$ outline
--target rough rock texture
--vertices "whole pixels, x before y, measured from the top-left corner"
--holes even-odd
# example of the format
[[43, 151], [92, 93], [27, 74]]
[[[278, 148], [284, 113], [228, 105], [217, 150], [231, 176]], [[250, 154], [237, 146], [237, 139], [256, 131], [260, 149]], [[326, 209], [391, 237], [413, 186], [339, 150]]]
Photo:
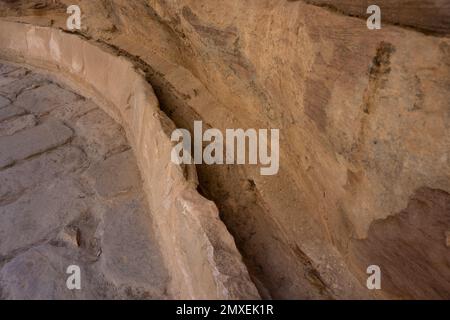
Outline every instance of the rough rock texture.
[[[201, 120], [214, 128], [281, 128], [281, 171], [276, 177], [262, 177], [255, 166], [197, 166], [201, 191], [218, 205], [223, 220], [234, 237], [260, 294], [267, 298], [355, 298], [378, 297], [411, 298], [448, 298], [449, 284], [437, 279], [449, 279], [450, 270], [442, 255], [448, 254], [449, 209], [446, 204], [450, 191], [450, 53], [448, 1], [383, 1], [379, 1], [384, 17], [382, 30], [372, 32], [366, 28], [365, 1], [319, 1], [255, 0], [245, 1], [173, 0], [99, 1], [40, 1], [41, 7], [36, 7], [36, 1], [4, 1], [2, 13], [7, 19], [65, 28], [65, 5], [79, 3], [83, 12], [82, 34], [97, 40], [141, 68], [154, 88], [163, 110], [180, 127], [192, 129], [193, 120]], [[365, 287], [367, 265], [380, 263], [385, 273], [381, 292], [368, 291]], [[417, 286], [411, 287], [413, 274], [420, 279]], [[430, 226], [422, 226], [416, 219], [424, 219]], [[417, 209], [417, 199], [426, 204]], [[391, 240], [376, 241], [394, 234]]]
[[371, 226], [367, 239], [357, 240], [352, 240], [349, 251], [354, 257], [355, 261], [362, 265], [377, 264], [384, 270], [384, 283], [390, 298], [427, 299], [450, 299], [448, 268], [450, 264], [450, 255], [448, 251], [447, 241], [448, 227], [450, 223], [450, 195], [442, 191], [424, 188], [419, 190], [412, 196], [407, 208], [400, 213], [383, 220], [374, 222]]
[[368, 16], [367, 9], [370, 5], [375, 4], [380, 7], [384, 22], [391, 23], [415, 29], [422, 32], [440, 35], [450, 34], [450, 1], [446, 0], [423, 0], [419, 1], [403, 0], [379, 0], [375, 1], [361, 0], [305, 0], [305, 2], [320, 6], [349, 15], [365, 18]]
[[[55, 75], [63, 82], [72, 86], [95, 101], [122, 126], [132, 147], [143, 179], [144, 193], [153, 214], [157, 238], [170, 278], [167, 288], [168, 293], [175, 298], [204, 299], [260, 298], [258, 294], [232, 238], [221, 220], [216, 206], [198, 193], [195, 167], [181, 166], [172, 163], [170, 156], [173, 145], [169, 137], [175, 126], [159, 108], [151, 86], [145, 81], [142, 71], [125, 58], [119, 56], [105, 46], [59, 30], [20, 23], [0, 21], [0, 56], [6, 59], [39, 67]], [[104, 120], [98, 112], [92, 111], [79, 119], [75, 133], [79, 136], [73, 139], [73, 145], [84, 144], [91, 147], [83, 148], [89, 158], [103, 160], [124, 149], [123, 140], [114, 135], [121, 131], [113, 120]], [[30, 89], [41, 87], [52, 88], [44, 78], [31, 76], [23, 78], [23, 83], [12, 82], [3, 88], [4, 96], [16, 99]], [[108, 181], [97, 178], [97, 185], [105, 195], [123, 192], [128, 185], [127, 180], [111, 188], [106, 186]], [[77, 114], [92, 107], [76, 105], [71, 107], [63, 106], [58, 115], [65, 119], [72, 114]], [[112, 167], [104, 169], [97, 167], [98, 171], [110, 172], [122, 162], [107, 162]], [[49, 95], [45, 95], [46, 99], [53, 105]], [[43, 112], [41, 117], [47, 117], [49, 112]], [[64, 94], [68, 100], [72, 98]]]
[[[168, 299], [167, 287], [169, 276], [154, 235], [151, 215], [142, 188], [142, 182], [134, 156], [119, 125], [90, 101], [48, 80], [49, 84], [35, 85], [19, 94], [10, 104], [15, 107], [19, 106], [23, 112], [11, 116], [10, 120], [0, 120], [0, 143], [0, 290], [2, 298], [9, 299]], [[71, 265], [78, 265], [81, 269], [81, 290], [70, 291], [66, 286], [67, 268]], [[27, 71], [15, 81], [24, 82], [26, 78], [36, 75]], [[101, 158], [88, 151], [94, 148], [104, 151]], [[116, 148], [112, 141], [123, 141], [123, 148]], [[73, 107], [82, 112], [69, 114]], [[11, 76], [1, 71], [1, 79]], [[1, 70], [5, 70], [9, 65], [1, 65]], [[88, 126], [90, 131], [82, 130]]]

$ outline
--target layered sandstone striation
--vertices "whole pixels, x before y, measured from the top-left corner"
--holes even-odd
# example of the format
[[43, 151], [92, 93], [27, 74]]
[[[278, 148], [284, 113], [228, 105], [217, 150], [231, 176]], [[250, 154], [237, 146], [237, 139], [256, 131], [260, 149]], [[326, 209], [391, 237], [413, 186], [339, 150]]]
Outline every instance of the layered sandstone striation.
[[[153, 88], [162, 110], [178, 127], [192, 129], [194, 120], [201, 120], [213, 128], [279, 128], [281, 133], [279, 174], [271, 177], [261, 176], [256, 166], [197, 166], [200, 192], [217, 204], [221, 218], [232, 235], [253, 281], [263, 298], [450, 298], [448, 249], [450, 180], [450, 77], [449, 1], [378, 1], [384, 17], [382, 30], [372, 31], [366, 28], [366, 1], [337, 1], [237, 0], [221, 1], [193, 0], [31, 1], [3, 1], [2, 14], [7, 20], [65, 29], [67, 4], [79, 4], [83, 12], [81, 34], [121, 58], [114, 59], [118, 69], [124, 60], [140, 69]], [[380, 265], [384, 273], [382, 291], [368, 291], [365, 284], [368, 265]], [[200, 227], [188, 223], [184, 239], [161, 236], [175, 251], [198, 237]], [[48, 32], [38, 29], [26, 35], [14, 25], [15, 51], [32, 50], [20, 40]], [[206, 257], [202, 251], [188, 259], [181, 254], [182, 260], [167, 259], [176, 265], [170, 270], [182, 270]], [[94, 76], [80, 79], [94, 86], [106, 86], [110, 79], [105, 68]], [[167, 181], [167, 174], [141, 164], [141, 171], [152, 175], [152, 181]], [[60, 59], [70, 56], [75, 59], [83, 46], [71, 44], [62, 49]], [[185, 215], [172, 215], [170, 230], [180, 230]], [[197, 278], [188, 272], [183, 273], [195, 283], [204, 281], [206, 288], [216, 283], [206, 276]], [[129, 91], [133, 79], [122, 77], [112, 85]], [[135, 147], [138, 160], [150, 151], [138, 143]], [[168, 145], [152, 155], [159, 159], [170, 152]], [[218, 218], [213, 213], [205, 215], [200, 226]], [[228, 253], [234, 245], [231, 237], [223, 236], [226, 247]], [[49, 49], [38, 60], [48, 56], [57, 61], [58, 55]], [[89, 57], [84, 64], [100, 63], [104, 58]], [[159, 230], [168, 230], [168, 222], [160, 218]], [[127, 105], [128, 101], [117, 96], [118, 106]], [[171, 201], [193, 201], [173, 195]], [[227, 266], [239, 260], [233, 252]], [[128, 113], [119, 109], [125, 125]], [[65, 34], [52, 31], [56, 40]], [[232, 274], [245, 274], [239, 266]], [[153, 199], [163, 199], [163, 194], [156, 193]], [[9, 109], [6, 114], [16, 114], [19, 110]], [[70, 35], [70, 41], [82, 41]], [[68, 66], [71, 73], [80, 71]], [[150, 125], [141, 122], [142, 129]]]

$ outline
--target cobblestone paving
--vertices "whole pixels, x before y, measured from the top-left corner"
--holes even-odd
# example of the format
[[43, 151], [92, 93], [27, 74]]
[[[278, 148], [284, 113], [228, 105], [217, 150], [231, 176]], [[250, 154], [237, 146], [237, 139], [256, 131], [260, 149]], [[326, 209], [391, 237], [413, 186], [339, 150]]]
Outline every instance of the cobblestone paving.
[[[167, 298], [166, 289], [168, 276], [152, 232], [151, 216], [143, 195], [141, 179], [134, 156], [128, 144], [123, 131], [110, 117], [90, 101], [63, 87], [49, 78], [21, 67], [4, 64], [0, 64], [0, 299], [136, 299]], [[68, 290], [66, 281], [70, 275], [65, 272], [70, 265], [79, 265], [81, 272], [81, 290]]]

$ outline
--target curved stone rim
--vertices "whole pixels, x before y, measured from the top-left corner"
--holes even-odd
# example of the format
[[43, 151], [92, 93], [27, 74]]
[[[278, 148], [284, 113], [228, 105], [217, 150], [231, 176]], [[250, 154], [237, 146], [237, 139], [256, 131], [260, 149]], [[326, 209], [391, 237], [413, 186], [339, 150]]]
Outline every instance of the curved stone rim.
[[[104, 50], [99, 44], [76, 35], [52, 28], [0, 20], [0, 58], [6, 61], [23, 64], [43, 70], [50, 73], [97, 104], [124, 128], [129, 142], [133, 147], [144, 182], [144, 190], [152, 213], [161, 250], [171, 278], [169, 289], [173, 297], [183, 299], [251, 299], [260, 298], [256, 288], [252, 282], [233, 239], [220, 219], [216, 205], [201, 196], [196, 189], [198, 183], [194, 166], [183, 167], [173, 164], [170, 160], [170, 155], [173, 144], [170, 139], [171, 132], [176, 128], [173, 122], [160, 110], [158, 102], [153, 90], [137, 67], [125, 58]], [[152, 186], [152, 181], [157, 181], [157, 187]]]

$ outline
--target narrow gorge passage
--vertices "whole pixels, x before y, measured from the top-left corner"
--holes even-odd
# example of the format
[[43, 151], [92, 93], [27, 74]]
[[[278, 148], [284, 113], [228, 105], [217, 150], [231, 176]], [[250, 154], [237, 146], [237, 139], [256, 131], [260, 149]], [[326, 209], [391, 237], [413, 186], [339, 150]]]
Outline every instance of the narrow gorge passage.
[[[123, 130], [116, 122], [89, 100], [56, 83], [48, 76], [40, 74], [19, 66], [0, 64], [0, 297], [6, 299], [158, 299], [169, 298], [167, 291], [168, 273], [155, 240], [150, 212], [142, 189], [142, 182], [133, 152], [128, 143]], [[80, 267], [82, 290], [68, 290], [66, 286], [66, 269], [72, 265]]]

